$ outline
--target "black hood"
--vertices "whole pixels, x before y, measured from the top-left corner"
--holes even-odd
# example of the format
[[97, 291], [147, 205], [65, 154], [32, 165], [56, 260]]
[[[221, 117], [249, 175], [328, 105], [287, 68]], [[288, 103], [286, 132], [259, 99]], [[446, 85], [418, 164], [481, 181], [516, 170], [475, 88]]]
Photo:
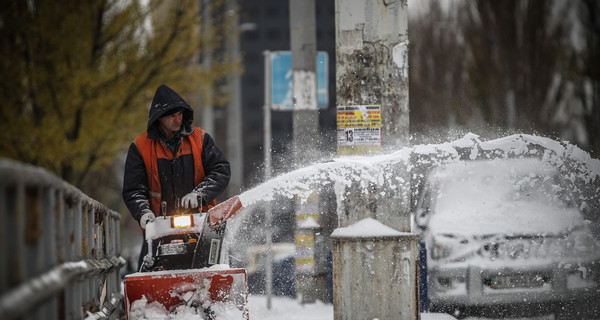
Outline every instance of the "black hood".
[[193, 114], [193, 110], [185, 101], [182, 97], [169, 87], [163, 84], [164, 85], [159, 86], [154, 96], [149, 112], [149, 119], [147, 127], [148, 134], [151, 139], [158, 139], [160, 136], [160, 132], [157, 124], [157, 120], [171, 111], [175, 109], [181, 108], [183, 112], [182, 128], [181, 131], [183, 135], [187, 135], [192, 132]]

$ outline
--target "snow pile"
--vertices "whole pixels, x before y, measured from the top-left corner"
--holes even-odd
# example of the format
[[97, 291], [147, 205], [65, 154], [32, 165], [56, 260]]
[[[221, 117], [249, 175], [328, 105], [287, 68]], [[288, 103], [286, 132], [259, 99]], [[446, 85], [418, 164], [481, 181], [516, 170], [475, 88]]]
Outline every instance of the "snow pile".
[[[333, 305], [323, 303], [317, 300], [315, 303], [307, 304], [301, 304], [298, 300], [285, 297], [272, 297], [272, 309], [266, 309], [267, 301], [267, 297], [263, 295], [249, 295], [250, 319], [269, 320], [330, 320], [334, 319]], [[456, 320], [453, 316], [447, 314], [437, 313], [421, 313], [421, 320]]]
[[272, 309], [266, 309], [267, 299], [265, 295], [249, 295], [249, 311], [250, 319], [271, 320], [329, 320], [334, 319], [333, 305], [323, 303], [317, 300], [315, 303], [301, 305], [298, 300], [287, 297], [272, 297]]
[[370, 218], [367, 218], [349, 226], [335, 229], [331, 235], [332, 237], [341, 238], [372, 238], [381, 237], [400, 236], [405, 234], [389, 227], [374, 219]]
[[[263, 295], [249, 295], [249, 311], [250, 319], [271, 320], [279, 320], [283, 319], [290, 320], [329, 320], [334, 319], [333, 305], [323, 303], [319, 301], [309, 304], [301, 304], [298, 300], [286, 297], [272, 297], [272, 309], [266, 309], [267, 297]], [[146, 315], [140, 319], [161, 319], [194, 320], [203, 319], [201, 316], [193, 313], [184, 313], [190, 310], [183, 310], [177, 315], [166, 315], [158, 307], [141, 300], [139, 302], [139, 310], [146, 307]], [[447, 314], [431, 313], [421, 313], [421, 319], [426, 320], [449, 320], [455, 318]], [[233, 318], [229, 315], [220, 314], [217, 318], [226, 320], [233, 319], [239, 320], [241, 317]]]
[[[183, 305], [176, 307], [174, 311], [172, 312], [167, 311], [163, 305], [156, 301], [148, 303], [147, 297], [143, 296], [142, 298], [133, 302], [129, 311], [128, 319], [135, 320], [165, 319], [174, 320], [204, 320], [209, 318], [204, 312], [200, 312], [195, 308]], [[243, 319], [242, 312], [229, 303], [215, 302], [211, 304], [210, 309], [216, 319], [229, 320], [238, 320]]]

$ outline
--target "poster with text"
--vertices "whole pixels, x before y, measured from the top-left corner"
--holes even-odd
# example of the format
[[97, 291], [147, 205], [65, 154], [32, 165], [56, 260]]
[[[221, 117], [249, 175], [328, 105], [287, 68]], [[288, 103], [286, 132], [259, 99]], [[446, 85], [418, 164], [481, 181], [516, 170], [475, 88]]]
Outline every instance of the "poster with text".
[[381, 149], [381, 105], [358, 105], [354, 106], [337, 106], [337, 146], [338, 154], [366, 154], [379, 152]]

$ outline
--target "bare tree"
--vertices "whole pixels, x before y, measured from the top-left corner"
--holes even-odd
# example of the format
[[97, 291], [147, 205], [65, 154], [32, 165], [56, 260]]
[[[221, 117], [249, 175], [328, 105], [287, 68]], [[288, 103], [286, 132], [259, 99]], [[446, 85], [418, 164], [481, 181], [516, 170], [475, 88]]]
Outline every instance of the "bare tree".
[[[467, 1], [444, 2], [445, 7], [433, 0], [425, 14], [410, 19], [411, 53], [411, 128], [413, 132], [437, 130], [442, 132], [452, 127], [466, 127], [481, 134], [490, 134], [491, 129], [532, 132], [569, 140], [584, 147], [595, 146], [598, 135], [598, 83], [593, 77], [597, 69], [598, 53], [597, 45], [598, 5], [593, 1], [582, 0], [578, 3], [545, 0]], [[586, 35], [584, 52], [579, 54], [571, 39], [576, 21], [573, 11], [585, 16], [583, 27]]]

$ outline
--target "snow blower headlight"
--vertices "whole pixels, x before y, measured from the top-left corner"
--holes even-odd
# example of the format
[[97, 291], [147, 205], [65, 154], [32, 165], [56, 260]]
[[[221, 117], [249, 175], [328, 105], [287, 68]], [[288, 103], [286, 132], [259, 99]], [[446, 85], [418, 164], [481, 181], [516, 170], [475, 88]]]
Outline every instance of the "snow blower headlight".
[[193, 226], [193, 220], [191, 215], [177, 215], [179, 216], [174, 216], [171, 221], [172, 223], [172, 227], [175, 228], [188, 228], [192, 226]]

